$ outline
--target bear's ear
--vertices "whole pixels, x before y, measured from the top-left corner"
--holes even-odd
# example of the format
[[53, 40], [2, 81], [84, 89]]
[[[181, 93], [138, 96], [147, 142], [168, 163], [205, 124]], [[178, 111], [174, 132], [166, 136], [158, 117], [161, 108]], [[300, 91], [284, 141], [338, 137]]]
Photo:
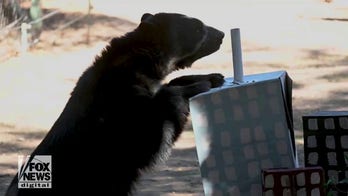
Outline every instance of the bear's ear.
[[152, 28], [156, 25], [154, 25], [154, 21], [150, 19], [154, 18], [153, 17], [153, 15], [148, 13], [147, 13], [143, 14], [143, 15], [141, 19], [141, 22], [139, 26], [140, 29], [147, 31], [151, 29], [154, 29]]
[[147, 13], [143, 14], [143, 16], [141, 18], [141, 22], [148, 21], [151, 17], [152, 19], [153, 15], [149, 13]]

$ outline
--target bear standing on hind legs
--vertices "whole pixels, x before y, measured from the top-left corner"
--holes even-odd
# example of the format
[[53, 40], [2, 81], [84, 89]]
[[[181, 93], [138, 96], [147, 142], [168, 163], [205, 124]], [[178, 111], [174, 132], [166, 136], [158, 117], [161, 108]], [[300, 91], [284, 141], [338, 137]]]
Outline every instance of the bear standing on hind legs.
[[211, 88], [221, 86], [224, 81], [222, 74], [194, 75], [181, 77], [174, 79], [167, 84], [161, 84], [162, 80], [173, 71], [190, 67], [197, 60], [218, 50], [222, 42], [224, 35], [221, 31], [205, 25], [200, 20], [175, 13], [161, 13], [154, 15], [146, 14], [142, 16], [140, 25], [133, 31], [128, 33], [122, 37], [112, 39], [109, 44], [95, 60], [92, 66], [87, 69], [79, 79], [63, 111], [51, 129], [43, 140], [33, 152], [31, 156], [38, 155], [52, 155], [52, 189], [17, 189], [18, 178], [17, 174], [8, 190], [7, 196], [18, 195], [60, 195], [112, 195], [122, 196], [131, 194], [134, 185], [139, 177], [141, 172], [154, 166], [157, 160], [165, 160], [170, 149], [182, 132], [189, 114], [188, 99], [199, 93], [207, 91]]

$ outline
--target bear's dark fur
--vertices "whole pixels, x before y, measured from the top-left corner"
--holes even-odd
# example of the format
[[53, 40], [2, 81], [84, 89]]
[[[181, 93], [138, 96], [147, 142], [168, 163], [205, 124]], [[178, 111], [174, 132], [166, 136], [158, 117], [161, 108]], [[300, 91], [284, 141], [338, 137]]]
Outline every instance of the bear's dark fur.
[[222, 32], [203, 24], [200, 20], [175, 13], [160, 13], [155, 15], [144, 14], [138, 27], [133, 31], [120, 38], [114, 38], [96, 59], [92, 66], [85, 71], [78, 81], [63, 111], [45, 138], [34, 151], [31, 155], [52, 155], [52, 189], [17, 189], [18, 177], [14, 178], [6, 195], [90, 195], [97, 192], [97, 195], [126, 195], [131, 193], [135, 182], [143, 171], [154, 166], [157, 160], [166, 158], [168, 152], [183, 130], [189, 114], [188, 99], [192, 96], [223, 84], [223, 76], [219, 74], [185, 76], [174, 79], [167, 84], [160, 83], [172, 71], [189, 67], [195, 60], [208, 55], [218, 50], [224, 36]]

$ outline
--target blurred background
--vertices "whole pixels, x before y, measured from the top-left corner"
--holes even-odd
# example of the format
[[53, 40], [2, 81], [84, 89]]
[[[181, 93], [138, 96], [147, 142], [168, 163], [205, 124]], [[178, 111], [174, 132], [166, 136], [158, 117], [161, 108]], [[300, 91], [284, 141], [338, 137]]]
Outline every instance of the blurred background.
[[[134, 29], [138, 24], [143, 13], [176, 12], [200, 19], [206, 24], [217, 28], [225, 32], [224, 43], [219, 51], [196, 62], [192, 68], [171, 74], [168, 79], [181, 75], [216, 72], [221, 72], [227, 77], [233, 77], [230, 29], [240, 27], [243, 53], [244, 71], [245, 75], [281, 70], [286, 70], [293, 81], [293, 107], [297, 149], [301, 165], [303, 161], [302, 115], [315, 111], [329, 110], [334, 111], [348, 110], [348, 1], [343, 0], [226, 0], [206, 2], [197, 0], [188, 1], [150, 0], [145, 1], [127, 0], [76, 0], [72, 1], [60, 0], [1, 0], [0, 6], [0, 196], [3, 194], [12, 177], [17, 172], [17, 156], [21, 154], [29, 154], [46, 134], [62, 110], [78, 78], [112, 37], [120, 36]], [[203, 191], [199, 170], [192, 127], [189, 123], [185, 132], [177, 143], [169, 160], [144, 177], [138, 187], [139, 191], [138, 195], [201, 195]]]

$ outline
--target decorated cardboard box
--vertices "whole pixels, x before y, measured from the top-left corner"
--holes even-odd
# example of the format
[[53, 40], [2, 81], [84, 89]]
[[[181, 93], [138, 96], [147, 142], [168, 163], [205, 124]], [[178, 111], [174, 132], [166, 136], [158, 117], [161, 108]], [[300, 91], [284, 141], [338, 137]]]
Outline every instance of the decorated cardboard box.
[[203, 183], [204, 191], [206, 195], [244, 195], [249, 196], [253, 195], [258, 196], [262, 195], [261, 174], [261, 169], [277, 167], [293, 168], [297, 166], [296, 152], [293, 127], [292, 112], [292, 82], [286, 71], [278, 71], [274, 72], [243, 76], [236, 79], [236, 72], [234, 78], [227, 78], [223, 86], [198, 95], [190, 99], [190, 108], [197, 151]]
[[[348, 111], [319, 111], [302, 116], [304, 136], [304, 142], [305, 166], [311, 167], [312, 166], [319, 166], [323, 167], [327, 179], [336, 184], [340, 181], [345, 180], [348, 182]], [[343, 191], [342, 195], [348, 195], [348, 183], [343, 183], [337, 187]]]
[[262, 196], [291, 196], [295, 195], [300, 196], [325, 196], [324, 184], [326, 183], [324, 176], [324, 170], [320, 167], [309, 167], [305, 168], [300, 168], [288, 169], [282, 168], [262, 169]]

